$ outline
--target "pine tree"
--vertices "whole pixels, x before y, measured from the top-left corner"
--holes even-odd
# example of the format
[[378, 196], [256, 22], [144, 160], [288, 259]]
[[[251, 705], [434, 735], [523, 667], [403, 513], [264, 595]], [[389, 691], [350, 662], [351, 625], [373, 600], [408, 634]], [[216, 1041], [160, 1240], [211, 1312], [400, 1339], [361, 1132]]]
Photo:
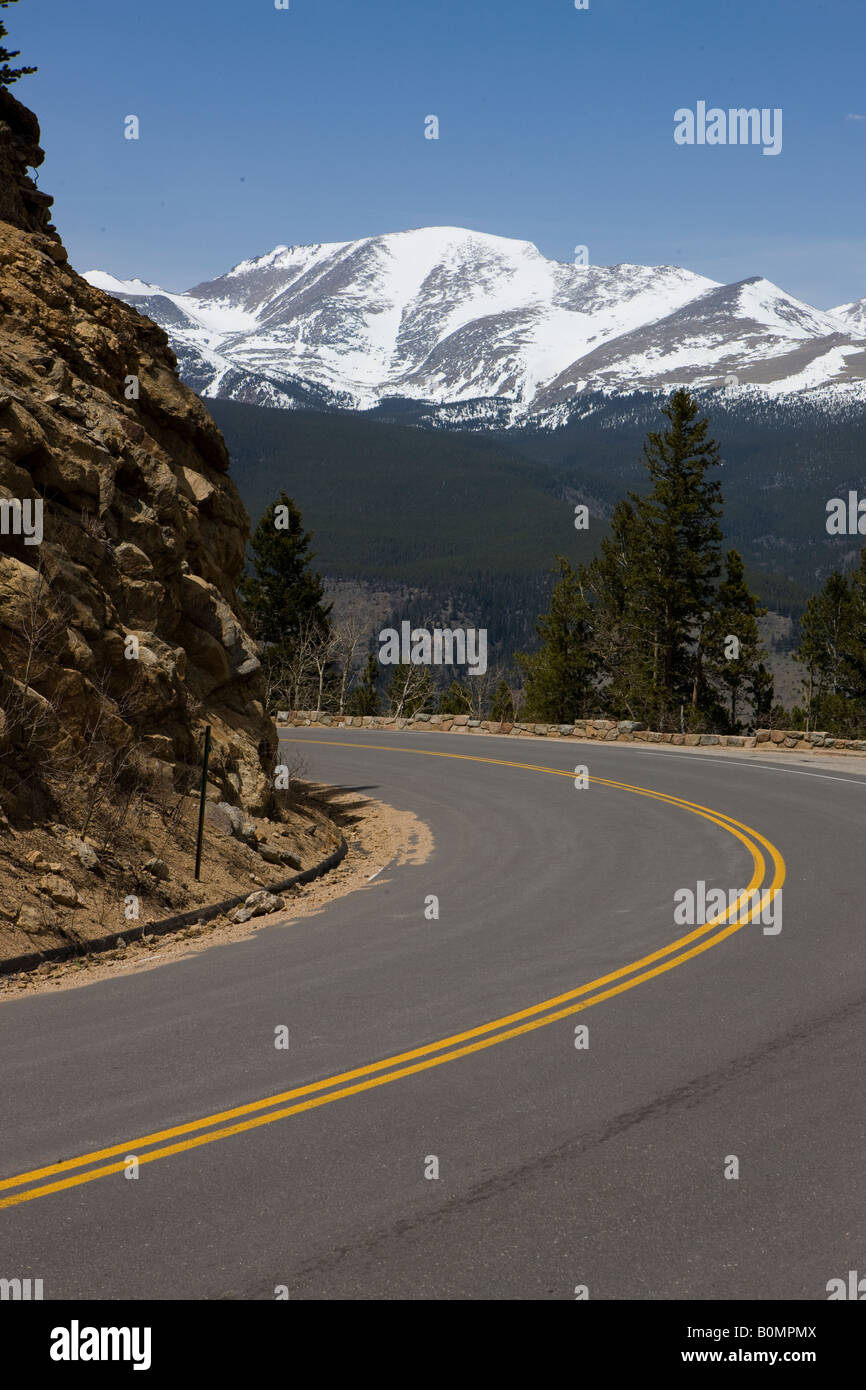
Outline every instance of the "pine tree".
[[645, 684], [648, 677], [662, 728], [681, 703], [698, 703], [703, 629], [713, 605], [715, 583], [720, 573], [721, 530], [719, 523], [722, 507], [720, 482], [706, 476], [719, 462], [719, 446], [708, 435], [708, 419], [698, 417], [698, 406], [687, 390], [681, 388], [673, 393], [662, 412], [671, 424], [667, 431], [649, 433], [642, 454], [653, 486], [646, 496], [629, 495], [634, 509], [635, 578], [629, 600], [633, 607], [638, 595], [641, 603], [633, 618], [641, 636], [638, 659]]
[[852, 574], [850, 581], [850, 605], [849, 620], [845, 643], [841, 677], [845, 692], [850, 699], [866, 704], [866, 546], [861, 552], [859, 568]]
[[542, 646], [532, 654], [516, 654], [516, 660], [526, 677], [525, 704], [527, 714], [542, 721], [567, 724], [585, 713], [593, 698], [594, 663], [590, 648], [591, 614], [578, 578], [567, 559], [559, 556], [557, 560], [559, 578], [554, 588], [548, 613], [539, 619], [536, 628]]
[[253, 573], [243, 576], [238, 588], [251, 616], [253, 629], [261, 644], [261, 659], [271, 696], [269, 702], [297, 709], [333, 703], [338, 676], [333, 661], [335, 642], [330, 623], [331, 604], [325, 604], [321, 578], [309, 568], [315, 555], [310, 551], [311, 534], [304, 530], [301, 515], [294, 501], [283, 492], [265, 511], [252, 538]]
[[752, 720], [754, 729], [772, 727], [769, 723], [774, 705], [774, 678], [764, 663], [759, 661], [750, 676], [747, 685], [747, 692], [752, 708]]
[[602, 540], [600, 555], [588, 566], [578, 570], [578, 581], [588, 603], [591, 615], [591, 649], [595, 677], [599, 683], [599, 707], [615, 717], [647, 720], [653, 723], [657, 715], [658, 694], [653, 685], [652, 665], [647, 658], [652, 645], [655, 626], [650, 592], [645, 582], [645, 559], [636, 509], [630, 501], [621, 500], [615, 507], [608, 536]]
[[375, 653], [369, 652], [361, 680], [348, 697], [345, 711], [351, 716], [369, 716], [378, 715], [380, 711], [380, 700], [378, 690], [378, 682], [381, 668]]
[[835, 571], [829, 576], [821, 593], [809, 598], [801, 623], [801, 639], [796, 657], [807, 669], [808, 708], [811, 716], [821, 721], [821, 707], [829, 698], [841, 693], [845, 645], [851, 618], [850, 590], [845, 576]]
[[719, 447], [708, 435], [708, 420], [698, 418], [698, 406], [686, 390], [677, 390], [662, 409], [670, 428], [649, 434], [642, 453], [652, 486], [646, 495], [631, 494], [616, 505], [599, 557], [578, 572], [578, 581], [589, 608], [591, 662], [606, 711], [613, 716], [644, 720], [657, 729], [679, 727], [679, 709], [710, 701], [710, 714], [717, 712], [703, 674], [705, 627], [712, 615], [716, 583], [721, 569], [721, 484], [706, 475], [719, 461]]
[[[10, 60], [20, 56], [20, 51], [11, 51], [5, 48], [2, 43], [8, 32], [4, 23], [0, 19], [0, 88], [11, 86], [23, 76], [36, 73], [37, 67], [23, 67], [15, 69], [9, 66]], [[0, 0], [0, 9], [6, 9], [11, 3], [17, 3], [17, 0]]]
[[[742, 695], [757, 680], [761, 697], [766, 705], [765, 676], [757, 677], [757, 670], [765, 654], [760, 639], [757, 619], [765, 613], [745, 582], [744, 564], [738, 552], [732, 549], [727, 552], [725, 559], [726, 570], [725, 577], [716, 594], [714, 612], [704, 626], [702, 637], [702, 669], [698, 674], [699, 682], [706, 678], [727, 698], [730, 732], [737, 733], [737, 706]], [[700, 703], [703, 691], [699, 690], [696, 704]]]
[[491, 705], [491, 720], [498, 722], [514, 722], [515, 716], [514, 696], [504, 675], [499, 681], [494, 693]]
[[324, 634], [328, 631], [331, 605], [323, 603], [324, 591], [322, 581], [309, 567], [315, 556], [310, 550], [311, 533], [304, 531], [301, 513], [292, 499], [283, 492], [266, 510], [251, 540], [254, 573], [243, 577], [239, 587], [254, 624], [257, 636], [265, 643], [290, 645], [312, 626]]
[[829, 576], [822, 592], [808, 601], [801, 625], [802, 636], [796, 658], [807, 667], [807, 711], [812, 727], [825, 728], [843, 737], [860, 737], [866, 730], [866, 548], [861, 553], [860, 567], [849, 578], [837, 572]]

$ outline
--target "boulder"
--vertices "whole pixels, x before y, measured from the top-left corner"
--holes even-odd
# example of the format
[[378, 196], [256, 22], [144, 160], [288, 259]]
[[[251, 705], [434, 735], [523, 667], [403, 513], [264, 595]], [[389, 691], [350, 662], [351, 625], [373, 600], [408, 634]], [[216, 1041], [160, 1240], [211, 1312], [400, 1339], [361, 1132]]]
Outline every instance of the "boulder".
[[83, 868], [94, 872], [100, 870], [100, 862], [98, 856], [91, 846], [76, 836], [69, 836], [66, 841], [66, 845], [69, 851], [75, 855]]
[[223, 812], [231, 825], [232, 834], [238, 839], [247, 844], [252, 848], [257, 848], [258, 843], [256, 833], [255, 826], [239, 807], [221, 801], [218, 805], [218, 810]]
[[73, 883], [57, 874], [51, 873], [40, 878], [37, 885], [38, 891], [48, 897], [52, 903], [62, 907], [75, 908], [84, 906]]
[[14, 923], [17, 928], [31, 935], [37, 935], [50, 933], [56, 930], [56, 921], [37, 905], [25, 902], [18, 908]]
[[233, 837], [234, 832], [232, 819], [228, 812], [227, 805], [223, 803], [216, 803], [212, 800], [207, 800], [205, 806], [205, 821], [220, 835], [227, 838]]
[[295, 853], [285, 850], [276, 849], [269, 846], [260, 844], [258, 848], [259, 855], [267, 862], [273, 864], [282, 864], [293, 869], [300, 871], [302, 866], [300, 858]]
[[248, 895], [242, 906], [235, 909], [230, 915], [230, 920], [236, 923], [243, 923], [257, 916], [266, 915], [284, 908], [284, 899], [264, 889], [260, 889]]
[[158, 857], [153, 857], [145, 862], [142, 869], [159, 881], [166, 882], [170, 879], [170, 871], [166, 862], [162, 859]]

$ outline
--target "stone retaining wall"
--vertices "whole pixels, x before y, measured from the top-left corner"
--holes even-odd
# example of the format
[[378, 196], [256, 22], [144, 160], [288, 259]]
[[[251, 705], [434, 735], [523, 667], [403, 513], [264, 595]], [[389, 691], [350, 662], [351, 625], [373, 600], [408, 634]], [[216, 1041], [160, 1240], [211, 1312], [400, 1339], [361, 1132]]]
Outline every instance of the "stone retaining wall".
[[346, 716], [324, 713], [295, 711], [278, 713], [277, 724], [282, 727], [318, 726], [336, 728], [411, 729], [430, 732], [502, 734], [521, 737], [571, 738], [605, 741], [659, 743], [691, 747], [714, 746], [752, 748], [766, 744], [766, 751], [816, 751], [830, 749], [845, 752], [866, 753], [866, 740], [837, 739], [824, 732], [805, 733], [795, 730], [759, 730], [752, 736], [704, 734], [659, 733], [636, 721], [582, 720], [562, 725], [473, 719], [467, 715], [417, 714], [411, 718], [393, 718], [386, 716]]

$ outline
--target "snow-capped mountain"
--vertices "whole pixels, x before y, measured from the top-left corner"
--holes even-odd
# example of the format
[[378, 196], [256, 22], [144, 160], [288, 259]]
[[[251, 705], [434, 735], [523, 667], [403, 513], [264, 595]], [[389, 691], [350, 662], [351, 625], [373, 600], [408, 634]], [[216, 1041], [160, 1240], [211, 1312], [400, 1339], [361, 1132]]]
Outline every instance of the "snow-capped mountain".
[[546, 259], [533, 244], [455, 228], [426, 228], [353, 241], [312, 246], [282, 246], [178, 295], [141, 280], [120, 280], [100, 270], [86, 273], [87, 281], [134, 305], [167, 329], [186, 381], [201, 394], [275, 406], [367, 409], [395, 397], [447, 407], [483, 400], [508, 409], [509, 420], [562, 418], [583, 390], [667, 389], [676, 384], [722, 386], [729, 377], [780, 396], [830, 386], [866, 392], [866, 300], [831, 311], [815, 310], [760, 277], [727, 286], [675, 266], [579, 266]]
[[617, 389], [671, 389], [675, 386], [710, 387], [726, 384], [767, 388], [771, 395], [793, 394], [828, 385], [866, 384], [866, 336], [856, 338], [839, 323], [834, 313], [818, 311], [790, 296], [765, 279], [757, 278], [708, 289], [680, 308], [582, 356], [538, 393], [532, 408], [539, 413], [563, 405], [582, 390]]
[[847, 330], [866, 335], [866, 298], [848, 304], [842, 305], [828, 311], [833, 317], [841, 322]]

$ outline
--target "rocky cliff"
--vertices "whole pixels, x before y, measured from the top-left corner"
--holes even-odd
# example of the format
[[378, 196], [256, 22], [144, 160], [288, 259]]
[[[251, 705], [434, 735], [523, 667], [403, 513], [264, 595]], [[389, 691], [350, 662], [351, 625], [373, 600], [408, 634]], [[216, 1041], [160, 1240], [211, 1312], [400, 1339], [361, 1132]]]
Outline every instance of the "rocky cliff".
[[51, 199], [38, 190], [28, 171], [42, 163], [37, 118], [6, 91], [0, 90], [0, 809], [17, 824], [57, 815], [57, 800], [76, 776], [105, 795], [131, 775], [162, 786], [192, 783], [204, 724], [213, 725], [212, 783], [223, 799], [264, 810], [277, 746], [274, 728], [264, 711], [261, 669], [234, 590], [243, 565], [249, 521], [228, 473], [229, 459], [222, 437], [196, 396], [180, 383], [165, 333], [129, 307], [88, 285], [68, 264], [66, 253], [49, 219]]

